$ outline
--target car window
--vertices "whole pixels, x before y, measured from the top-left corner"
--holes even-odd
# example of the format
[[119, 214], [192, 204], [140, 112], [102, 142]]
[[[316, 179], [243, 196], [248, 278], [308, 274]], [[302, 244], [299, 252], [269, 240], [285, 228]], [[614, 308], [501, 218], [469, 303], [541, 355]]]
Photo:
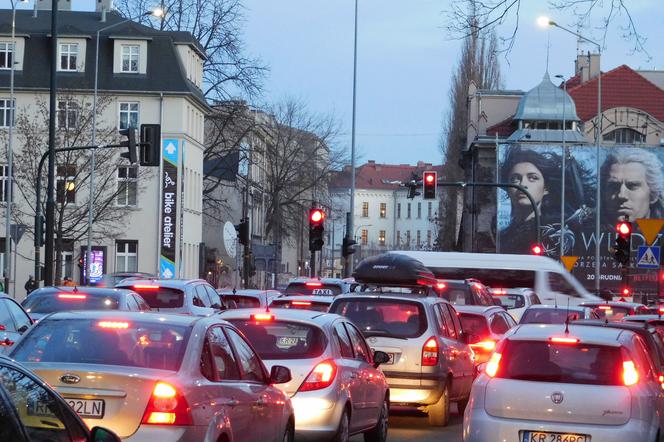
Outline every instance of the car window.
[[201, 307], [211, 307], [211, 302], [204, 285], [195, 285], [194, 305]]
[[653, 364], [652, 356], [650, 355], [644, 342], [642, 336], [634, 335], [634, 348], [638, 358], [635, 362], [642, 367], [640, 367], [643, 373], [645, 373], [647, 378], [655, 377], [656, 370]]
[[6, 299], [0, 299], [0, 325], [4, 327], [6, 331], [16, 332], [16, 327], [12, 316], [9, 311], [9, 306]]
[[531, 305], [536, 305], [541, 304], [541, 302], [537, 294], [534, 293], [530, 295], [530, 299]]
[[206, 337], [201, 353], [201, 358], [199, 364], [200, 370], [202, 375], [207, 379], [211, 381], [218, 381], [218, 378], [216, 376], [215, 369], [212, 360], [212, 355], [210, 347], [210, 343], [208, 337]]
[[134, 296], [137, 303], [140, 311], [148, 311], [151, 309], [149, 305], [139, 296]]
[[28, 313], [50, 313], [60, 311], [87, 310], [117, 310], [119, 307], [118, 294], [112, 294], [105, 295], [85, 293], [80, 291], [76, 293], [71, 292], [34, 294], [24, 300], [23, 306]]
[[16, 325], [16, 329], [20, 332], [27, 330], [31, 325], [31, 321], [27, 314], [23, 310], [14, 300], [5, 299], [8, 308], [14, 320]]
[[352, 344], [347, 332], [342, 322], [335, 323], [335, 333], [337, 337], [339, 344], [341, 354], [342, 358], [352, 359], [354, 356]]
[[449, 333], [448, 328], [454, 326], [451, 324], [447, 324], [445, 320], [444, 315], [442, 312], [442, 308], [447, 308], [440, 304], [435, 304], [433, 310], [434, 310], [434, 314], [439, 331], [442, 336], [449, 337]]
[[469, 335], [474, 335], [477, 339], [481, 340], [489, 337], [489, 329], [487, 325], [487, 320], [485, 316], [480, 314], [475, 314], [465, 313], [461, 312], [459, 317], [461, 321], [463, 332]]
[[23, 440], [23, 436], [18, 426], [19, 422], [15, 419], [14, 412], [11, 408], [8, 398], [5, 397], [6, 393], [0, 383], [0, 441], [14, 441]]
[[459, 333], [458, 335], [459, 329], [455, 325], [452, 315], [456, 316], [456, 312], [450, 310], [448, 304], [440, 304], [443, 316], [448, 329], [448, 336], [452, 339], [458, 339]]
[[579, 297], [579, 294], [577, 292], [564, 277], [562, 274], [549, 272], [548, 275], [549, 284], [552, 291], [558, 292], [567, 295], [575, 297]]
[[204, 285], [206, 291], [211, 302], [211, 306], [215, 308], [221, 308], [222, 304], [219, 294], [210, 286], [208, 285]]
[[139, 311], [139, 307], [133, 295], [127, 295], [126, 298], [127, 309], [130, 311]]
[[141, 296], [150, 307], [156, 309], [181, 308], [184, 304], [184, 294], [183, 290], [175, 288], [163, 287], [156, 284], [137, 284], [133, 285], [129, 285], [125, 287], [133, 290]]
[[239, 370], [236, 359], [229, 343], [221, 328], [217, 326], [212, 328], [208, 331], [208, 340], [210, 344], [210, 350], [213, 363], [213, 367], [216, 371], [216, 379], [221, 380], [237, 380], [241, 379]]
[[494, 314], [490, 320], [490, 327], [493, 333], [501, 335], [507, 332], [510, 328], [510, 327], [506, 320], [499, 314]]
[[428, 328], [426, 313], [421, 302], [389, 298], [372, 298], [366, 299], [353, 298], [334, 301], [330, 311], [346, 317], [363, 332], [365, 336], [381, 336], [401, 338], [412, 338], [421, 336]]
[[518, 324], [516, 322], [511, 315], [505, 312], [501, 312], [499, 313], [506, 321], [510, 329]]
[[252, 381], [265, 383], [266, 381], [265, 374], [262, 367], [262, 364], [258, 356], [251, 348], [247, 342], [234, 330], [230, 328], [226, 328], [226, 332], [235, 350], [236, 356], [242, 371], [242, 378], [248, 381]]
[[354, 326], [349, 323], [345, 323], [346, 328], [350, 336], [354, 351], [355, 355], [355, 359], [363, 360], [371, 364], [372, 360], [371, 355], [369, 350], [363, 337], [359, 331]]

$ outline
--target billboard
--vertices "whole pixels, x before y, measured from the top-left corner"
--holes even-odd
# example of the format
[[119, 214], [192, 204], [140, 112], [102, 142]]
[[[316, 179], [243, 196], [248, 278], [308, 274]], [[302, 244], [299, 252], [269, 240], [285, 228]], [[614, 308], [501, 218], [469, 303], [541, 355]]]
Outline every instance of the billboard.
[[[617, 293], [626, 282], [634, 292], [659, 293], [659, 268], [637, 269], [635, 263], [638, 248], [647, 244], [635, 221], [639, 219], [653, 219], [664, 218], [664, 148], [620, 147], [599, 147], [599, 171], [597, 164], [597, 148], [593, 146], [566, 146], [564, 196], [563, 198], [563, 150], [561, 145], [517, 145], [503, 144], [497, 148], [497, 182], [519, 184], [527, 189], [535, 201], [540, 217], [540, 229], [544, 254], [555, 259], [565, 256], [579, 256], [572, 273], [588, 288], [594, 288], [596, 247], [599, 240], [600, 253], [601, 287]], [[502, 253], [530, 253], [530, 247], [536, 242], [537, 232], [532, 204], [524, 194], [516, 189], [499, 189], [497, 197], [497, 252]], [[625, 217], [633, 222], [631, 276], [629, 282], [622, 281], [620, 268], [613, 256], [616, 223]], [[596, 235], [597, 210], [596, 199], [598, 176], [600, 189], [600, 236]], [[660, 245], [659, 234], [654, 244]]]
[[175, 270], [176, 238], [175, 234], [178, 217], [178, 200], [177, 196], [178, 176], [179, 154], [179, 139], [164, 139], [162, 143], [162, 172], [161, 213], [160, 252], [159, 273], [161, 278], [168, 279], [175, 278], [176, 274]]

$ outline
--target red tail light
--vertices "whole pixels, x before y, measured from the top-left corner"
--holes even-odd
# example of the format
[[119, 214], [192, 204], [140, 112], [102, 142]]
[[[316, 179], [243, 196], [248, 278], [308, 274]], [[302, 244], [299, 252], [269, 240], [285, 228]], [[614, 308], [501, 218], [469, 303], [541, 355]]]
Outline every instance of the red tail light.
[[623, 382], [625, 386], [629, 386], [633, 385], [637, 383], [639, 379], [639, 375], [637, 370], [632, 360], [623, 361], [623, 372], [622, 376]]
[[579, 339], [574, 337], [566, 337], [568, 336], [559, 337], [553, 336], [555, 337], [550, 337], [549, 340], [551, 343], [560, 344], [571, 344], [571, 345], [579, 343]]
[[133, 285], [134, 290], [135, 289], [159, 289], [160, 287], [159, 285], [145, 284], [137, 284]]
[[311, 304], [311, 302], [309, 301], [293, 301], [292, 300], [291, 305], [296, 306], [310, 306]]
[[129, 327], [129, 323], [124, 321], [101, 321], [97, 323], [97, 326], [104, 329], [128, 329]]
[[438, 345], [437, 341], [435, 337], [430, 337], [425, 343], [422, 349], [422, 366], [436, 366], [438, 363]]
[[333, 360], [326, 360], [316, 365], [299, 388], [298, 391], [302, 392], [322, 389], [331, 385], [335, 378], [337, 371], [337, 367]]
[[443, 290], [447, 287], [446, 283], [441, 281], [437, 281], [435, 286], [437, 290]]
[[61, 293], [57, 295], [58, 299], [71, 300], [85, 300], [87, 297], [87, 295], [83, 294], [65, 293]]
[[258, 313], [254, 314], [250, 314], [250, 320], [253, 321], [257, 322], [264, 321], [262, 322], [269, 321], [273, 321], [275, 318], [275, 316], [271, 314], [267, 313]]
[[174, 386], [164, 382], [158, 382], [155, 386], [147, 406], [142, 420], [142, 424], [166, 425], [193, 425], [189, 407], [185, 399]]
[[499, 364], [502, 356], [499, 352], [494, 352], [491, 356], [489, 360], [486, 365], [485, 372], [489, 377], [495, 377], [499, 369], [500, 365]]
[[321, 287], [322, 285], [322, 283], [320, 282], [307, 282], [306, 281], [305, 286], [310, 287]]
[[496, 341], [489, 339], [482, 341], [469, 345], [475, 350], [479, 350], [483, 351], [490, 352], [494, 350], [496, 346]]
[[612, 306], [606, 305], [600, 305], [597, 307], [601, 310], [604, 310], [605, 311], [613, 309], [610, 307]]

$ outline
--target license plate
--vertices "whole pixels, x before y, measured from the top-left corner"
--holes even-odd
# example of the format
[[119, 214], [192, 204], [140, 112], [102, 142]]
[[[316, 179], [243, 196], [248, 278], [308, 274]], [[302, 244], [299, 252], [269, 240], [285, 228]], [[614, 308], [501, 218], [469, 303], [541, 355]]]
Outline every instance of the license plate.
[[287, 346], [289, 347], [297, 345], [299, 341], [299, 338], [295, 337], [279, 337], [277, 345], [282, 346]]
[[333, 293], [332, 289], [313, 289], [312, 291], [312, 295], [333, 295]]
[[105, 408], [105, 400], [91, 400], [85, 399], [65, 398], [65, 400], [74, 411], [82, 418], [99, 419], [104, 418]]
[[590, 442], [591, 439], [589, 435], [558, 433], [544, 432], [524, 431], [523, 433], [522, 442]]

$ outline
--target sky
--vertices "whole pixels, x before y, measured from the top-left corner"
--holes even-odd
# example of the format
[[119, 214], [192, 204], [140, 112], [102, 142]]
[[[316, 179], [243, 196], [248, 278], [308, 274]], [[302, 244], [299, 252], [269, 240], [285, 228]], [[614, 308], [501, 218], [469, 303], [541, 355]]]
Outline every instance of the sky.
[[[461, 42], [451, 37], [445, 28], [448, 0], [359, 0], [358, 27], [356, 143], [359, 163], [369, 160], [387, 163], [441, 162], [440, 143], [442, 122], [448, 111], [450, 79], [458, 58]], [[271, 69], [264, 83], [264, 103], [293, 97], [305, 101], [313, 112], [334, 115], [342, 125], [337, 147], [350, 151], [352, 110], [353, 36], [354, 0], [243, 0], [246, 10], [244, 36], [247, 54], [261, 58]], [[544, 14], [564, 26], [573, 26], [573, 15], [549, 10], [546, 0], [523, 0], [517, 39], [509, 56], [500, 58], [505, 89], [529, 90], [540, 82], [546, 69], [547, 49], [549, 45], [549, 73], [573, 76], [577, 45], [576, 38], [558, 29], [543, 30], [536, 25], [536, 18]], [[620, 37], [624, 33], [617, 24], [611, 27], [604, 44], [601, 70], [606, 71], [623, 64], [642, 69], [664, 68], [664, 54], [657, 42], [664, 40], [664, 29], [658, 21], [660, 0], [629, 0], [630, 10], [641, 31], [648, 39], [646, 45], [651, 57], [641, 54], [631, 54], [631, 46]], [[594, 21], [583, 32], [591, 38], [601, 41], [602, 35]], [[499, 35], [509, 35], [514, 26], [512, 20], [499, 28]]]

